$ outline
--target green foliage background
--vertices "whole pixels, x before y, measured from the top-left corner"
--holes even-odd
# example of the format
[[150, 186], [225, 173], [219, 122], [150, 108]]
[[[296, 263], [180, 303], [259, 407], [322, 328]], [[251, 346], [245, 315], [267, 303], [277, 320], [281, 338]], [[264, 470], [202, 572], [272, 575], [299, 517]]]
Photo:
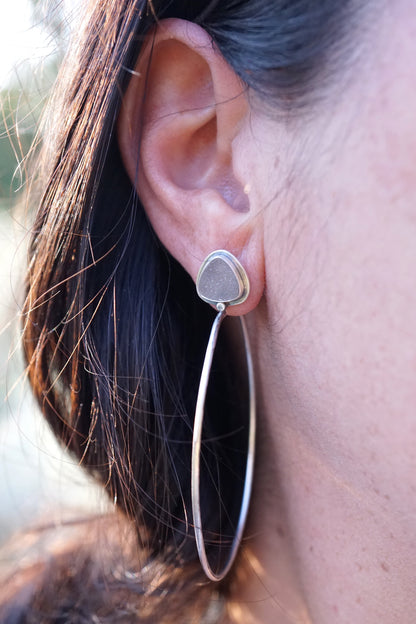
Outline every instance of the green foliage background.
[[28, 99], [27, 91], [14, 86], [9, 89], [4, 89], [0, 94], [2, 116], [0, 122], [0, 208], [7, 208], [13, 204], [22, 189], [25, 176], [25, 158], [33, 142], [38, 121], [37, 109], [32, 99]]
[[[53, 42], [54, 53], [43, 60], [41, 66], [34, 68], [33, 63], [20, 63], [12, 73], [12, 80], [0, 90], [0, 502], [0, 545], [13, 532], [41, 521], [60, 522], [63, 515], [79, 515], [81, 508], [97, 514], [105, 503], [101, 493], [94, 489], [76, 464], [57, 444], [38, 411], [26, 382], [20, 343], [21, 327], [21, 306], [24, 299], [24, 278], [26, 267], [26, 247], [30, 237], [31, 211], [25, 200], [27, 183], [36, 172], [36, 163], [26, 157], [33, 140], [39, 147], [42, 138], [39, 134], [39, 123], [68, 40], [71, 15], [64, 13], [62, 0], [31, 0], [33, 11], [33, 24], [41, 24]], [[8, 564], [7, 558], [0, 558], [0, 566]], [[85, 4], [85, 0], [80, 0], [80, 5]]]
[[9, 84], [0, 90], [0, 210], [9, 209], [20, 198], [31, 173], [27, 155], [34, 141], [39, 144], [37, 135], [40, 119], [57, 72], [68, 38], [68, 23], [64, 14], [62, 3], [45, 0], [31, 0], [33, 23], [42, 24], [55, 48], [55, 53], [44, 60], [37, 69], [32, 71], [28, 64], [19, 66]]

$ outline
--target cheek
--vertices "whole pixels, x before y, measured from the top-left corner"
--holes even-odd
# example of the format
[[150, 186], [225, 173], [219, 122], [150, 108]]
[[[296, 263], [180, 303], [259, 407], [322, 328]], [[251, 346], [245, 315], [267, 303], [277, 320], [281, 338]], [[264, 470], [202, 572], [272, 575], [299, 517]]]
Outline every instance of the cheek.
[[[275, 204], [267, 214], [266, 237], [270, 258], [268, 269], [274, 318], [274, 350], [283, 354], [285, 382], [298, 404], [291, 416], [319, 452], [325, 452], [325, 461], [347, 481], [366, 495], [382, 490], [394, 508], [410, 518], [409, 511], [416, 513], [416, 117], [416, 77], [409, 72], [416, 49], [414, 37], [400, 24], [402, 35], [394, 38], [398, 50], [381, 50], [367, 80], [346, 98], [321, 126], [322, 134], [315, 133], [315, 150], [310, 152], [310, 177], [292, 191], [297, 195], [286, 221], [276, 219]], [[310, 189], [301, 196], [298, 188]]]
[[275, 321], [273, 332], [273, 350], [279, 362], [283, 392], [290, 394], [292, 407], [287, 413], [287, 425], [297, 429], [333, 473], [366, 498], [370, 496], [384, 506], [388, 503], [410, 521], [409, 510], [416, 512], [416, 222], [405, 206], [378, 203], [375, 208], [361, 192], [359, 198], [345, 193], [342, 206], [308, 210], [307, 224], [291, 232], [293, 245], [290, 253], [283, 259], [276, 232], [270, 227], [269, 293]]
[[[416, 117], [416, 77], [409, 68], [414, 68], [416, 13], [403, 16], [404, 2], [399, 2], [378, 29], [379, 41], [373, 43], [374, 61], [360, 80], [305, 129], [303, 141], [287, 140], [278, 122], [262, 132], [253, 124], [261, 139], [252, 169], [259, 182], [257, 204], [264, 210], [265, 226], [266, 275], [271, 340], [265, 335], [263, 343], [276, 373], [272, 382], [288, 405], [279, 414], [279, 424], [296, 430], [334, 472], [365, 497], [371, 492], [375, 504], [388, 502], [410, 520], [409, 510], [416, 514]], [[290, 162], [304, 163], [291, 178]], [[293, 154], [296, 143], [302, 143], [302, 153]], [[398, 36], [390, 36], [395, 27]], [[376, 492], [384, 492], [382, 501]]]
[[[292, 230], [293, 246], [284, 258], [277, 244], [278, 234], [270, 228], [267, 238], [270, 251], [268, 266], [271, 328], [269, 342], [271, 368], [274, 374], [274, 410], [271, 416], [277, 461], [295, 547], [304, 564], [303, 579], [323, 600], [311, 603], [317, 614], [316, 621], [334, 621], [321, 610], [343, 596], [349, 609], [359, 609], [358, 597], [366, 595], [366, 622], [383, 621], [383, 614], [396, 621], [379, 596], [412, 596], [416, 554], [415, 532], [416, 500], [416, 226], [401, 212], [368, 208], [346, 203], [341, 209], [321, 213], [321, 219], [310, 211], [307, 223]], [[353, 612], [346, 621], [363, 621], [363, 614]], [[317, 569], [326, 580], [325, 590], [319, 584]]]
[[[416, 80], [405, 75], [405, 69], [397, 64], [380, 67], [358, 90], [339, 103], [311, 139], [310, 133], [305, 179], [297, 178], [289, 190], [293, 198], [280, 193], [265, 211], [265, 234], [268, 324], [260, 346], [266, 353], [262, 370], [263, 390], [273, 408], [270, 414], [275, 452], [294, 540], [307, 566], [306, 580], [313, 583], [318, 569], [325, 574], [328, 605], [336, 593], [361, 592], [365, 568], [368, 582], [366, 604], [377, 594], [373, 604], [375, 616], [365, 621], [385, 621], [393, 584], [407, 605], [414, 592], [409, 580], [416, 577], [415, 519], [416, 515], [416, 172]], [[414, 46], [414, 39], [397, 36], [401, 46]], [[408, 54], [389, 53], [390, 59], [410, 58]], [[362, 614], [346, 621], [364, 621]], [[385, 572], [391, 563], [391, 575]]]

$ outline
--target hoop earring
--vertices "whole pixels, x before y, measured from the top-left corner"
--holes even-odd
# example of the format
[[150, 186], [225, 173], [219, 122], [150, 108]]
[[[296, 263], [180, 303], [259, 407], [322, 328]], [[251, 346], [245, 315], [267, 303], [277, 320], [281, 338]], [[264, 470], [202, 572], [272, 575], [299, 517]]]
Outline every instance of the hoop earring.
[[252, 486], [255, 446], [256, 415], [254, 373], [248, 334], [244, 318], [240, 316], [246, 356], [249, 391], [249, 426], [247, 456], [244, 486], [240, 511], [236, 531], [231, 546], [229, 557], [222, 569], [218, 573], [212, 570], [207, 557], [202, 526], [200, 499], [200, 459], [202, 430], [204, 417], [204, 407], [214, 352], [220, 327], [228, 306], [236, 305], [245, 301], [249, 293], [249, 282], [246, 272], [238, 260], [230, 253], [224, 250], [219, 250], [210, 254], [202, 264], [197, 277], [197, 292], [200, 298], [216, 307], [218, 311], [211, 330], [201, 375], [195, 413], [192, 448], [191, 485], [192, 510], [196, 543], [200, 562], [207, 577], [213, 581], [220, 581], [226, 576], [233, 564], [241, 541], [247, 516]]

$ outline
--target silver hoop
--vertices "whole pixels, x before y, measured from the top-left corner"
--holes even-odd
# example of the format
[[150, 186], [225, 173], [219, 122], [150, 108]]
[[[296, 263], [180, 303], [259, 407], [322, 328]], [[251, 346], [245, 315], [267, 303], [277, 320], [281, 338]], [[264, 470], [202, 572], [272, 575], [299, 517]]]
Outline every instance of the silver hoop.
[[[243, 301], [247, 298], [249, 290], [248, 278], [243, 268], [236, 258], [224, 250], [220, 250], [209, 255], [201, 267], [197, 280], [197, 287], [198, 293], [204, 300], [217, 304], [218, 313], [212, 327], [203, 364], [196, 405], [192, 445], [191, 488], [192, 507], [194, 527], [197, 548], [200, 561], [203, 569], [208, 578], [214, 581], [220, 581], [226, 576], [233, 564], [241, 541], [247, 516], [252, 486], [255, 448], [256, 412], [254, 371], [248, 334], [244, 318], [240, 317], [246, 356], [249, 391], [249, 430], [245, 479], [239, 518], [228, 559], [221, 572], [214, 572], [208, 561], [203, 534], [200, 501], [200, 455], [205, 401], [214, 353], [221, 324], [225, 317], [228, 305], [234, 305]], [[201, 278], [208, 267], [217, 260], [230, 266], [238, 283], [238, 289], [234, 283], [229, 289], [235, 297], [230, 301], [218, 301], [219, 292], [213, 292]], [[220, 287], [224, 290], [224, 284]]]

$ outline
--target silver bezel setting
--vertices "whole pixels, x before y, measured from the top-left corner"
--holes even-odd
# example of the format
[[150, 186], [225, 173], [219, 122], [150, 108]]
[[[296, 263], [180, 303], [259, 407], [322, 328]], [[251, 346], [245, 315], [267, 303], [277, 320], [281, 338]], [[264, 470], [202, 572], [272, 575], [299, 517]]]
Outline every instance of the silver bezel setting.
[[[244, 268], [234, 255], [225, 250], [216, 250], [206, 257], [199, 270], [196, 282], [197, 293], [200, 298], [210, 304], [218, 307], [217, 304], [223, 304], [233, 306], [243, 303], [247, 298], [250, 291], [250, 287], [248, 277]], [[231, 301], [223, 299], [221, 300], [216, 300], [209, 298], [202, 293], [199, 288], [200, 279], [206, 268], [213, 260], [218, 258], [222, 259], [231, 269], [239, 285], [239, 296]]]

